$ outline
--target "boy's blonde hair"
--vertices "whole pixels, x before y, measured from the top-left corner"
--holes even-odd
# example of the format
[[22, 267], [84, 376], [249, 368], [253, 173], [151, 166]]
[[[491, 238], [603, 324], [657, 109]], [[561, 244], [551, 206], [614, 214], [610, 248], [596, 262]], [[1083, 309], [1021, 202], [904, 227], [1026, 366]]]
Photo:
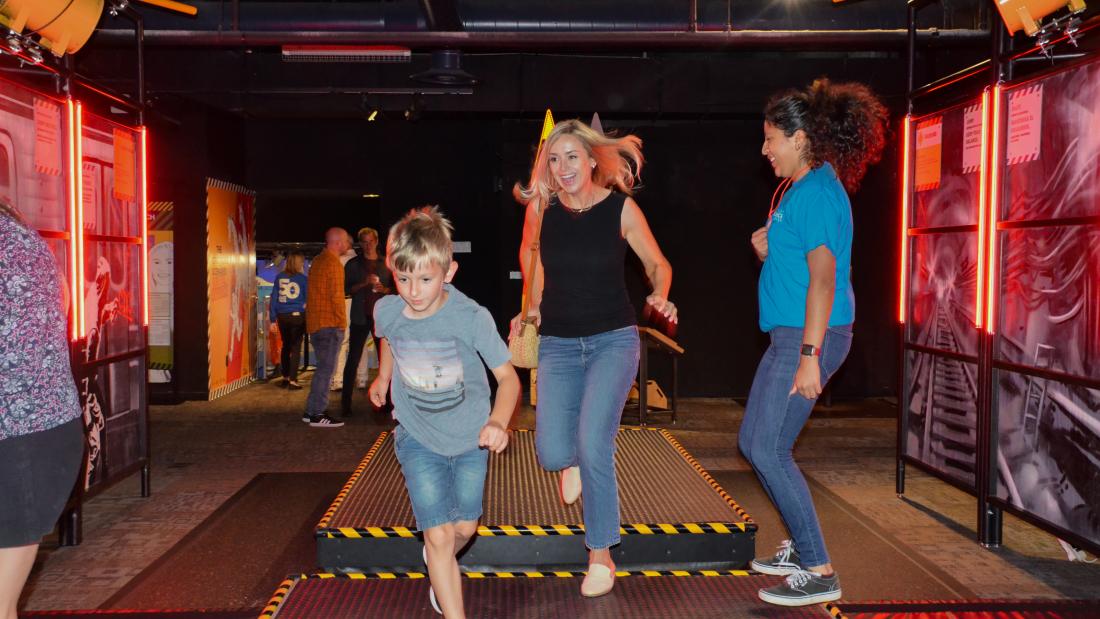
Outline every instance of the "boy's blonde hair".
[[426, 263], [438, 265], [445, 270], [449, 268], [453, 259], [452, 224], [442, 214], [437, 206], [426, 206], [411, 210], [398, 222], [391, 227], [388, 237], [386, 263], [391, 269], [399, 271], [412, 271], [418, 266]]

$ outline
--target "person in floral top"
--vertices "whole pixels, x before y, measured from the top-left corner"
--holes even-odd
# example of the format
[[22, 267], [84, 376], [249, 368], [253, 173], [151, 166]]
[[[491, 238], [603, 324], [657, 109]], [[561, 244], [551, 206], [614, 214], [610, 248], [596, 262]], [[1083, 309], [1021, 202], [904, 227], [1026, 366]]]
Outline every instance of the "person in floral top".
[[16, 209], [0, 201], [0, 495], [3, 505], [0, 509], [0, 619], [15, 619], [18, 598], [31, 568], [42, 536], [52, 530], [76, 481], [83, 450], [83, 430], [77, 392], [70, 366], [66, 316], [60, 279], [54, 259], [42, 238], [25, 224]]

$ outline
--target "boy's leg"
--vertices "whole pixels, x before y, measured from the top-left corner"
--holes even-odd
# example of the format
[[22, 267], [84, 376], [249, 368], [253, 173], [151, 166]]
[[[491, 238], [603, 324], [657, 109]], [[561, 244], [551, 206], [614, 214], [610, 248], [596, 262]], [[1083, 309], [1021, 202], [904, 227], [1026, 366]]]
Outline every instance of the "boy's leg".
[[456, 549], [455, 523], [447, 523], [424, 531], [425, 546], [428, 572], [431, 585], [435, 592], [436, 598], [445, 616], [449, 618], [464, 617], [462, 598], [461, 577], [455, 555]]

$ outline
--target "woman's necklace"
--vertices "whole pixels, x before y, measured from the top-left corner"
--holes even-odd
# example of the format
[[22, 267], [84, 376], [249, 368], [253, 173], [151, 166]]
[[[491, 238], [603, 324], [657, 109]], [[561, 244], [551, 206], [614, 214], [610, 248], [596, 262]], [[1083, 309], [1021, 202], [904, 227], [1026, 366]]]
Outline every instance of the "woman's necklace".
[[568, 205], [563, 201], [562, 202], [571, 213], [578, 214], [583, 213], [589, 211], [595, 206], [596, 202], [594, 198], [594, 191], [593, 195], [589, 198], [587, 206], [579, 208], [575, 208]]

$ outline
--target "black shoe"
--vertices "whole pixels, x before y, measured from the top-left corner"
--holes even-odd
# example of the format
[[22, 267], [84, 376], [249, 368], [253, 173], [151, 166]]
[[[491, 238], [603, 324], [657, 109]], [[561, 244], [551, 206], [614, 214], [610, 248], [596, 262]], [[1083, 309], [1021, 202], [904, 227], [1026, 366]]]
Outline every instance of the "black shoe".
[[790, 575], [779, 585], [759, 590], [758, 594], [761, 600], [773, 604], [790, 607], [814, 604], [838, 600], [842, 595], [838, 577], [835, 573], [830, 576], [824, 576], [808, 571], [799, 571]]
[[322, 413], [320, 416], [312, 418], [310, 421], [310, 427], [315, 428], [336, 428], [341, 427], [345, 424], [341, 421], [338, 421], [332, 418], [326, 413]]
[[304, 423], [310, 424], [314, 419], [307, 413], [303, 413], [301, 420]]
[[751, 563], [751, 569], [764, 574], [780, 576], [785, 576], [799, 571], [804, 570], [798, 552], [794, 547], [791, 540], [785, 540], [780, 544], [778, 552], [773, 557], [766, 559], [754, 559]]
[[295, 381], [289, 381], [286, 386], [289, 390], [300, 390], [304, 388], [300, 385], [300, 384]]

